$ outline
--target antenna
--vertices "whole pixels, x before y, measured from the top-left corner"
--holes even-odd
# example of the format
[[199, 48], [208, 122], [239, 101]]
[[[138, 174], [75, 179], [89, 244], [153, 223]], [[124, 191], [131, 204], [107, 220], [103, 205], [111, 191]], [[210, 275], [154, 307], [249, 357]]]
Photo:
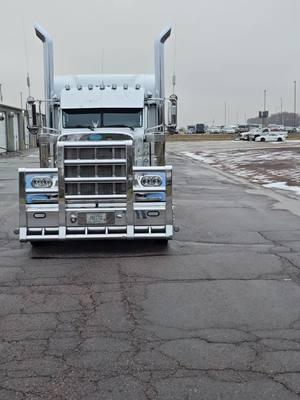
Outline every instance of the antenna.
[[101, 53], [100, 66], [101, 70], [101, 74], [103, 74], [104, 70], [104, 49], [103, 47]]
[[176, 23], [174, 26], [174, 46], [173, 63], [173, 73], [172, 80], [173, 94], [175, 94], [176, 78]]
[[28, 91], [28, 96], [31, 96], [31, 93], [30, 86], [31, 88], [30, 79], [29, 73], [27, 73], [27, 77], [26, 79]]
[[28, 91], [28, 96], [30, 96], [31, 95], [30, 86], [29, 66], [28, 50], [27, 43], [25, 28], [24, 18], [24, 14], [22, 17], [22, 24], [24, 43], [25, 60], [26, 72], [27, 70], [26, 80]]
[[176, 79], [176, 77], [175, 72], [172, 77], [172, 82], [173, 90], [173, 94], [175, 94]]

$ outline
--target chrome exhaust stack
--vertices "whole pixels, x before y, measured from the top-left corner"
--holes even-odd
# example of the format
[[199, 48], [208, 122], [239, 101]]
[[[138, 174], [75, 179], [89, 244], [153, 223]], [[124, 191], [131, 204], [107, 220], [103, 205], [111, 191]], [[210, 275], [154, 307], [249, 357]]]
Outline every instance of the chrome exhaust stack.
[[37, 36], [43, 43], [44, 70], [44, 78], [45, 104], [46, 126], [47, 127], [53, 128], [53, 122], [52, 107], [51, 100], [54, 94], [54, 70], [53, 47], [53, 42], [51, 37], [43, 28], [36, 24], [35, 25], [35, 31]]
[[51, 37], [43, 28], [36, 24], [34, 26], [37, 37], [43, 42], [44, 73], [44, 85], [45, 107], [45, 131], [42, 130], [39, 136], [40, 167], [45, 168], [54, 167], [54, 165], [56, 138], [51, 134], [51, 130], [46, 128], [54, 128], [54, 124], [53, 105], [52, 101], [54, 94], [54, 69], [53, 46], [53, 42]]
[[165, 137], [163, 136], [165, 132], [165, 92], [164, 69], [164, 43], [169, 37], [171, 33], [171, 27], [169, 26], [161, 32], [155, 42], [155, 94], [157, 110], [157, 121], [158, 130], [161, 135], [154, 135], [154, 139], [153, 148], [155, 158], [154, 165], [160, 166], [165, 165]]
[[171, 33], [171, 28], [170, 26], [163, 30], [155, 42], [155, 97], [161, 99], [160, 103], [158, 107], [158, 121], [157, 125], [164, 125], [165, 120], [164, 109], [165, 86], [164, 77], [164, 44], [169, 37]]

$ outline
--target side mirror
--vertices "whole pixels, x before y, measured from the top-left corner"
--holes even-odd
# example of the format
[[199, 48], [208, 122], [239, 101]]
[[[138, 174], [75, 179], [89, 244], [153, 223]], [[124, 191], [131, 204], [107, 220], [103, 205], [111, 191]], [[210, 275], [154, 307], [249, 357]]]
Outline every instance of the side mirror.
[[176, 131], [177, 125], [177, 103], [178, 99], [176, 95], [174, 94], [172, 94], [169, 99], [168, 110], [168, 130], [171, 131]]
[[35, 99], [34, 98], [30, 96], [27, 100], [26, 106], [27, 116], [27, 128], [31, 134], [36, 135], [38, 134], [41, 128], [40, 124], [38, 124], [38, 117], [36, 109]]
[[5, 119], [5, 113], [4, 112], [0, 112], [0, 121], [4, 121]]

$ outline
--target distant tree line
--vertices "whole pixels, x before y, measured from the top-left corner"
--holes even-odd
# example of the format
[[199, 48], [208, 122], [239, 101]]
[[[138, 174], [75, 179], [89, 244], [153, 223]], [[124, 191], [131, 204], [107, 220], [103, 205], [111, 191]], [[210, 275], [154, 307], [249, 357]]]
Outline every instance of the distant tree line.
[[[293, 127], [294, 125], [294, 113], [290, 112], [283, 112], [282, 114], [280, 113], [276, 113], [269, 116], [265, 121], [265, 125], [272, 124], [277, 124], [279, 125], [284, 124], [282, 125]], [[250, 118], [246, 121], [250, 124], [252, 123], [255, 124], [260, 124], [262, 120], [258, 117], [252, 117], [254, 118]], [[300, 126], [300, 114], [296, 114], [296, 127]]]

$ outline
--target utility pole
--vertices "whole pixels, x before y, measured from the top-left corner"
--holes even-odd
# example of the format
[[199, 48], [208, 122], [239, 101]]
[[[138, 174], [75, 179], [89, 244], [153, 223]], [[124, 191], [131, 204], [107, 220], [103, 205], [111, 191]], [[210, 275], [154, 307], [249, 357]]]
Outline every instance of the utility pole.
[[21, 110], [23, 110], [23, 94], [21, 90], [20, 95], [20, 100]]
[[280, 113], [281, 121], [281, 125], [283, 125], [283, 100], [281, 96], [280, 101]]
[[[267, 91], [268, 90], [264, 89], [264, 113], [266, 112], [266, 103], [267, 95]], [[262, 119], [262, 126], [263, 128], [266, 124], [265, 125], [265, 120], [266, 120], [264, 116]]]
[[225, 101], [224, 106], [224, 118], [225, 116], [224, 121], [224, 127], [228, 126], [227, 125], [227, 104]]
[[294, 128], [296, 128], [297, 110], [297, 104], [296, 106], [297, 98], [297, 83], [298, 82], [294, 81]]

